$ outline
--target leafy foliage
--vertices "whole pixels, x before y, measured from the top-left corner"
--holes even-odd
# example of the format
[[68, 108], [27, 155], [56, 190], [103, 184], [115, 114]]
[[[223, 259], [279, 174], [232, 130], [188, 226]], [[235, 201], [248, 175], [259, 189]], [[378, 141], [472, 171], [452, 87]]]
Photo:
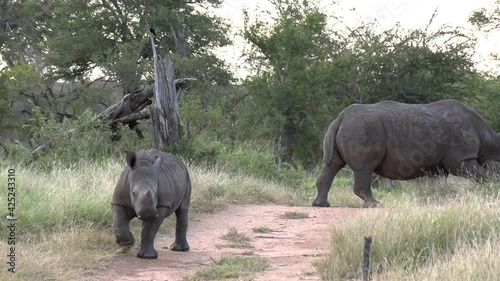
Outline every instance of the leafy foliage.
[[[249, 78], [245, 84], [259, 109], [258, 114], [263, 122], [272, 129], [278, 147], [277, 156], [280, 163], [292, 164], [297, 152], [297, 143], [304, 142], [310, 152], [318, 151], [317, 138], [313, 137], [313, 144], [307, 141], [311, 136], [318, 135], [318, 131], [309, 129], [320, 123], [317, 119], [322, 119], [322, 105], [329, 103], [328, 94], [327, 63], [332, 57], [335, 44], [326, 28], [327, 16], [317, 8], [305, 1], [278, 1], [277, 5], [281, 8], [279, 16], [271, 26], [267, 26], [263, 21], [257, 20], [251, 24], [247, 14], [245, 21], [244, 38], [254, 46], [254, 51], [249, 58], [257, 62], [260, 68], [255, 76]], [[301, 155], [300, 160], [306, 160], [310, 155]]]
[[4, 118], [8, 115], [10, 107], [7, 105], [8, 101], [7, 80], [7, 76], [2, 73], [0, 73], [0, 128], [1, 128], [5, 125], [4, 122]]
[[[89, 111], [85, 112], [78, 120], [70, 120], [66, 119], [62, 122], [59, 122], [48, 113], [44, 112], [38, 108], [34, 108], [32, 116], [27, 121], [23, 128], [29, 133], [31, 143], [36, 145], [49, 144], [50, 148], [38, 157], [33, 164], [43, 169], [50, 170], [55, 166], [69, 167], [81, 161], [87, 161], [98, 162], [121, 155], [127, 150], [139, 150], [145, 147], [145, 143], [149, 143], [148, 139], [138, 140], [133, 132], [127, 129], [121, 128], [122, 141], [118, 143], [112, 143], [111, 138], [111, 132], [106, 124], [96, 119], [94, 114]], [[18, 146], [15, 149], [12, 157], [18, 161], [23, 161], [29, 164], [33, 159], [30, 151]]]
[[500, 77], [492, 77], [488, 78], [486, 77], [480, 80], [478, 87], [478, 93], [470, 103], [476, 110], [482, 114], [492, 128], [498, 132], [500, 131], [500, 116], [498, 113], [498, 109], [500, 105]]
[[[145, 65], [149, 64], [152, 56], [149, 38], [149, 24], [153, 24], [156, 31], [155, 41], [160, 54], [172, 53], [176, 54], [174, 63], [180, 62], [176, 69], [180, 77], [194, 76], [204, 81], [226, 83], [231, 77], [225, 69], [224, 63], [213, 55], [212, 49], [229, 43], [226, 33], [228, 27], [221, 19], [195, 8], [196, 4], [218, 5], [221, 1], [196, 1], [188, 3], [184, 1], [152, 2], [145, 3], [127, 0], [108, 2], [99, 1], [93, 2], [80, 0], [76, 1], [58, 0], [57, 8], [53, 9], [47, 43], [49, 52], [47, 58], [50, 63], [56, 67], [56, 72], [65, 77], [72, 78], [87, 75], [98, 66], [107, 75], [118, 80], [125, 94], [135, 88], [143, 76], [147, 75]], [[214, 74], [210, 76], [196, 75], [204, 65], [214, 69]], [[147, 69], [151, 69], [150, 64]]]
[[353, 38], [349, 49], [340, 58], [338, 62], [344, 70], [346, 75], [341, 78], [345, 93], [349, 93], [349, 100], [361, 103], [372, 103], [387, 99], [411, 103], [426, 103], [448, 98], [462, 99], [473, 94], [475, 85], [472, 57], [474, 50], [475, 40], [471, 34], [463, 30], [456, 28], [442, 27], [433, 32], [427, 30], [432, 23], [432, 19], [426, 29], [406, 31], [398, 26], [379, 34], [374, 32], [374, 26], [364, 26], [352, 30], [350, 38]]
[[[174, 62], [176, 77], [196, 77], [196, 85], [184, 92], [180, 107], [184, 128], [193, 137], [172, 150], [183, 154], [186, 158], [215, 165], [227, 160], [230, 171], [239, 169], [281, 181], [286, 173], [279, 169], [312, 170], [320, 163], [322, 138], [328, 125], [342, 109], [353, 103], [371, 103], [387, 99], [417, 103], [453, 98], [463, 100], [475, 107], [498, 128], [494, 102], [498, 86], [495, 78], [477, 72], [471, 59], [476, 41], [470, 31], [451, 27], [433, 28], [431, 19], [428, 26], [413, 31], [397, 26], [379, 33], [375, 22], [359, 27], [342, 26], [341, 21], [335, 21], [335, 30], [328, 24], [338, 16], [327, 14], [311, 1], [293, 0], [272, 1], [276, 12], [271, 17], [263, 16], [252, 18], [245, 12], [245, 25], [242, 34], [248, 45], [246, 59], [253, 73], [240, 85], [233, 85], [234, 79], [223, 61], [215, 55], [215, 49], [231, 43], [228, 36], [229, 27], [225, 21], [207, 12], [221, 4], [220, 0], [201, 1], [90, 1], [47, 0], [43, 1], [3, 1], [5, 18], [0, 19], [0, 53], [8, 66], [1, 74], [2, 96], [13, 106], [7, 122], [24, 124], [26, 115], [31, 116], [33, 107], [37, 107], [46, 122], [40, 127], [49, 130], [48, 125], [66, 127], [88, 119], [86, 111], [98, 112], [109, 106], [138, 85], [152, 82], [151, 50], [148, 27], [152, 23], [156, 31], [155, 44], [162, 55], [169, 53]], [[475, 23], [484, 25], [496, 23], [497, 8], [475, 12]], [[34, 145], [41, 143], [43, 138], [34, 139], [36, 128], [28, 129]], [[129, 140], [126, 136], [117, 146], [126, 146]], [[104, 135], [108, 129], [104, 125], [98, 129]], [[293, 186], [300, 181], [292, 177]], [[67, 118], [83, 120], [68, 122]], [[104, 75], [96, 80], [97, 72]], [[256, 147], [245, 147], [250, 142]], [[26, 21], [30, 16], [35, 23]]]
[[41, 54], [43, 50], [44, 39], [47, 29], [47, 24], [50, 18], [50, 11], [53, 7], [53, 0], [27, 1], [6, 0], [0, 2], [0, 9], [2, 12], [2, 17], [0, 17], [0, 54], [7, 64], [12, 67], [18, 62], [35, 62], [39, 64], [42, 62]]

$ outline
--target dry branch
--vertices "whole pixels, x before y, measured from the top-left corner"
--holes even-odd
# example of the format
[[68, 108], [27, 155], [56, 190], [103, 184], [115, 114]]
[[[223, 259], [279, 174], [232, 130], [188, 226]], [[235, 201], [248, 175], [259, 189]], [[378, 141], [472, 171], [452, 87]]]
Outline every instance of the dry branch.
[[[128, 124], [144, 119], [150, 118], [149, 110], [145, 108], [152, 103], [152, 99], [154, 95], [154, 85], [142, 85], [130, 93], [124, 96], [120, 101], [101, 112], [96, 118], [103, 120], [109, 120], [111, 124], [117, 123]], [[193, 81], [197, 79], [194, 78], [183, 78], [175, 80], [175, 88], [177, 93], [179, 93], [190, 86]]]

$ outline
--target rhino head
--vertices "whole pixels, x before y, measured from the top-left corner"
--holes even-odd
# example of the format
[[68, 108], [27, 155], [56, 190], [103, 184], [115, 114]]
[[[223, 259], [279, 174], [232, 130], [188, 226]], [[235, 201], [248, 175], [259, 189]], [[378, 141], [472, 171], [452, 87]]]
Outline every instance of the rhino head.
[[135, 152], [128, 151], [126, 155], [126, 161], [130, 169], [129, 180], [130, 194], [131, 202], [138, 218], [142, 220], [154, 219], [158, 217], [157, 205], [158, 201], [158, 172], [162, 163], [162, 158], [157, 156], [152, 164], [151, 161], [142, 159], [138, 160]]

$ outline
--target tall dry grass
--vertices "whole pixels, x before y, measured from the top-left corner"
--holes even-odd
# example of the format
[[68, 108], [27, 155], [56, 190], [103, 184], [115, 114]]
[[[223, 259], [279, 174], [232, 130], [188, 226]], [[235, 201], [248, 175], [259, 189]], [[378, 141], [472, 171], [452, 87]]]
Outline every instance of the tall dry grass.
[[[374, 280], [494, 280], [496, 270], [492, 270], [491, 265], [500, 264], [499, 255], [492, 252], [499, 247], [500, 215], [498, 191], [499, 187], [498, 183], [480, 184], [457, 178], [453, 178], [446, 182], [410, 182], [403, 184], [402, 191], [396, 193], [392, 199], [393, 205], [388, 208], [374, 210], [374, 214], [343, 227], [332, 229], [331, 252], [318, 266], [323, 278], [327, 280], [344, 280], [362, 278], [362, 265], [364, 236], [372, 236], [374, 240], [371, 259]], [[405, 190], [410, 187], [414, 190]]]

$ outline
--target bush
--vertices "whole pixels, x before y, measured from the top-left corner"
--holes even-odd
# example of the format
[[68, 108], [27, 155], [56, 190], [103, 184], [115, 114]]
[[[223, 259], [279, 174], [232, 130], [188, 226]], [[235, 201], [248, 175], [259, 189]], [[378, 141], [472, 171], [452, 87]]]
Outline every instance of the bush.
[[224, 144], [216, 140], [214, 141], [204, 135], [198, 135], [191, 140], [182, 142], [172, 149], [166, 149], [170, 152], [179, 155], [189, 163], [205, 165], [211, 167], [219, 166], [217, 167], [231, 173], [241, 173], [254, 176], [263, 179], [285, 184], [289, 186], [297, 188], [302, 187], [310, 187], [312, 180], [308, 178], [306, 171], [300, 167], [296, 168], [289, 167], [285, 168], [279, 168], [275, 163], [271, 152], [266, 145], [258, 142], [243, 142], [236, 145], [232, 145]]
[[[87, 110], [79, 119], [73, 120], [64, 119], [61, 123], [52, 116], [45, 114], [39, 109], [35, 108], [32, 116], [23, 127], [27, 131], [30, 136], [32, 143], [39, 145], [50, 143], [47, 150], [33, 158], [31, 150], [19, 144], [14, 148], [11, 154], [11, 160], [15, 160], [18, 163], [30, 163], [34, 166], [49, 171], [55, 167], [70, 167], [82, 161], [102, 162], [110, 158], [115, 158], [121, 155], [127, 150], [138, 150], [150, 146], [150, 142], [149, 138], [139, 139], [134, 132], [127, 128], [120, 126], [117, 128], [118, 132], [112, 133], [108, 124], [96, 119], [94, 114]], [[112, 141], [113, 134], [118, 134], [121, 136], [120, 141]]]

